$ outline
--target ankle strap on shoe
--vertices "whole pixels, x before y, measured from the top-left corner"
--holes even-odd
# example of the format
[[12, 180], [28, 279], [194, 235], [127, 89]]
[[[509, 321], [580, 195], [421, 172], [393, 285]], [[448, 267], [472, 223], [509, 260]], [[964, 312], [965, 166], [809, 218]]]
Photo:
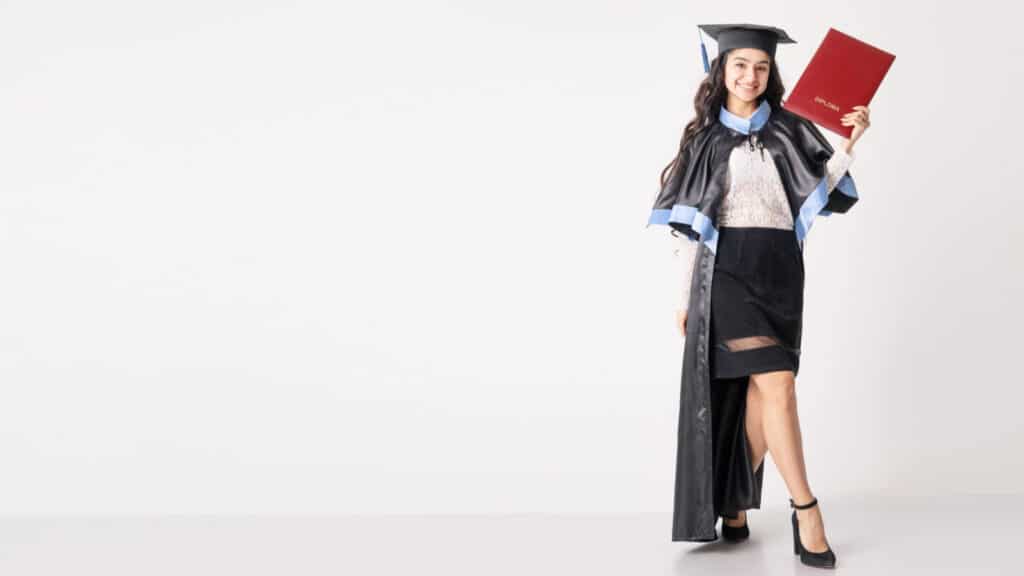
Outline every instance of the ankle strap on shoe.
[[801, 510], [813, 507], [818, 503], [816, 496], [812, 501], [808, 503], [803, 505], [799, 505], [795, 504], [793, 500], [789, 499], [791, 507], [797, 509]]

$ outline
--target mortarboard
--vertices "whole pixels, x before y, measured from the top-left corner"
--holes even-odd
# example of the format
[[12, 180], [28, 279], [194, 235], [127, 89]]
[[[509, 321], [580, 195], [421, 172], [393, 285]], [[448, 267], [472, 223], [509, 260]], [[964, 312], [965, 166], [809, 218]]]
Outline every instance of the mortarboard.
[[[747, 24], [707, 24], [698, 26], [698, 34], [702, 30], [717, 41], [718, 55], [734, 48], [756, 48], [766, 51], [773, 60], [777, 43], [796, 43], [784, 30], [770, 26]], [[701, 51], [704, 67], [706, 73], [710, 71], [706, 48], [701, 36]]]

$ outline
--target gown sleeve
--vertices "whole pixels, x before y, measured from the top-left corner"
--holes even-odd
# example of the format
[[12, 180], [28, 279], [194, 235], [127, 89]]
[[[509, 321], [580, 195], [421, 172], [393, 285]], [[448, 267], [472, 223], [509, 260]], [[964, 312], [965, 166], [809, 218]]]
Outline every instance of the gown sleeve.
[[825, 168], [819, 172], [815, 170], [810, 172], [824, 175], [815, 177], [819, 180], [815, 182], [813, 176], [810, 182], [803, 180], [807, 175], [804, 170], [793, 172], [789, 177], [797, 179], [796, 186], [800, 189], [814, 190], [811, 194], [810, 201], [801, 206], [801, 223], [805, 235], [815, 215], [829, 216], [834, 213], [847, 213], [858, 200], [859, 196], [856, 185], [848, 169], [854, 158], [852, 153], [848, 154], [840, 148], [834, 149], [816, 125], [809, 120], [796, 116], [796, 123], [793, 127], [797, 148], [802, 152], [799, 156], [806, 165], [816, 165]]
[[689, 304], [689, 298], [692, 279], [692, 274], [696, 259], [696, 254], [699, 247], [699, 243], [690, 239], [683, 235], [672, 238], [675, 244], [674, 257], [679, 264], [678, 268], [682, 277], [679, 306], [680, 309], [687, 309]]
[[713, 250], [717, 243], [717, 229], [714, 223], [717, 206], [714, 202], [723, 196], [727, 186], [728, 166], [728, 148], [719, 145], [718, 141], [722, 136], [722, 131], [709, 128], [697, 133], [690, 138], [676, 159], [663, 186], [659, 190], [648, 220], [648, 226], [655, 224], [665, 225], [693, 240], [701, 240]]

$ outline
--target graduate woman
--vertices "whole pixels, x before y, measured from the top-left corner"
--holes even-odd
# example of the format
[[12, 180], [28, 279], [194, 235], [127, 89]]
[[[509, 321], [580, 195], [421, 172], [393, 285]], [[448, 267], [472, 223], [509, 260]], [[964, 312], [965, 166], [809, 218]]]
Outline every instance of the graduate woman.
[[722, 516], [722, 536], [735, 542], [748, 538], [746, 510], [760, 507], [764, 454], [770, 452], [790, 494], [794, 551], [806, 565], [834, 568], [836, 558], [827, 541], [821, 510], [807, 480], [795, 393], [795, 378], [799, 369], [804, 283], [803, 241], [816, 217], [848, 212], [859, 196], [848, 169], [854, 158], [853, 146], [870, 124], [867, 106], [855, 106], [843, 115], [843, 125], [854, 126], [850, 138], [835, 151], [814, 124], [782, 108], [783, 87], [775, 57], [777, 43], [794, 43], [784, 30], [768, 26], [737, 24], [699, 26], [718, 43], [718, 56], [709, 64], [704, 51], [705, 77], [694, 98], [696, 117], [686, 126], [676, 158], [662, 171], [661, 184], [648, 224], [669, 225], [679, 244], [677, 252], [684, 268], [683, 297], [676, 319], [685, 337], [672, 537], [676, 541], [710, 541], [718, 538], [714, 523]]

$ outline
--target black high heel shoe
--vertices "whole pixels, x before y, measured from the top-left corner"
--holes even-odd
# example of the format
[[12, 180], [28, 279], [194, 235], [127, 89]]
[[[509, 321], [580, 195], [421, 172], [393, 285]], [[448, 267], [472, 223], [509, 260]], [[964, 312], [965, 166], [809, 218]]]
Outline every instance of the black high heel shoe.
[[722, 536], [727, 540], [735, 542], [741, 541], [747, 539], [749, 536], [749, 530], [747, 522], [743, 526], [735, 527], [726, 524], [725, 519], [723, 515], [722, 526]]
[[[799, 555], [802, 563], [809, 566], [825, 568], [834, 568], [836, 561], [835, 555], [830, 547], [822, 552], [811, 552], [804, 548], [800, 540], [798, 519], [795, 509], [792, 515], [792, 521], [794, 544], [794, 553]], [[789, 500], [791, 507], [799, 510], [808, 509], [818, 504], [816, 496], [810, 503], [803, 505], [796, 505], [792, 499]]]

